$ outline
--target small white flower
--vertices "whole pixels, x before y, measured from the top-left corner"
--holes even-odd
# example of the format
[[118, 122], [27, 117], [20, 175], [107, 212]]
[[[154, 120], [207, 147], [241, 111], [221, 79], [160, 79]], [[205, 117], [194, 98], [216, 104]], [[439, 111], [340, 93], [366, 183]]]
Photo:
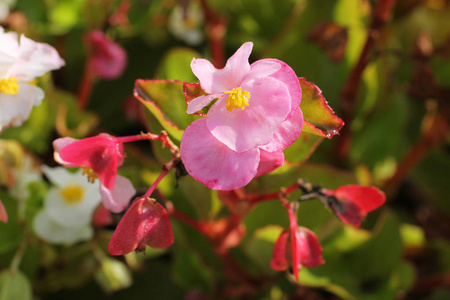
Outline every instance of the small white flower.
[[9, 32], [5, 33], [3, 28], [0, 26], [0, 132], [4, 127], [16, 126], [20, 125], [29, 117], [32, 107], [40, 104], [44, 96], [44, 91], [31, 82], [37, 77], [41, 76], [48, 71], [58, 69], [65, 64], [55, 49], [47, 44], [35, 42], [22, 34], [19, 41], [19, 36], [14, 32]]
[[94, 211], [101, 201], [98, 183], [89, 183], [83, 175], [81, 170], [75, 173], [69, 173], [64, 167], [50, 168], [44, 165], [42, 169], [47, 178], [56, 186], [50, 189], [44, 203], [44, 208], [36, 217], [34, 221], [34, 226], [36, 234], [49, 242], [67, 244], [72, 244], [78, 241], [90, 239], [93, 233], [91, 222]]
[[32, 157], [26, 154], [24, 154], [20, 165], [13, 169], [14, 185], [10, 190], [11, 195], [13, 195], [17, 200], [21, 201], [25, 201], [29, 196], [29, 192], [27, 187], [30, 182], [39, 181], [41, 180], [41, 172], [34, 165]]
[[8, 16], [10, 9], [15, 2], [15, 0], [0, 0], [0, 22], [2, 21]]
[[203, 23], [203, 15], [201, 10], [199, 6], [194, 4], [190, 4], [185, 11], [182, 6], [176, 6], [173, 10], [169, 18], [169, 22], [168, 27], [169, 31], [176, 37], [189, 45], [194, 46], [200, 44], [203, 40], [203, 32], [201, 26]]

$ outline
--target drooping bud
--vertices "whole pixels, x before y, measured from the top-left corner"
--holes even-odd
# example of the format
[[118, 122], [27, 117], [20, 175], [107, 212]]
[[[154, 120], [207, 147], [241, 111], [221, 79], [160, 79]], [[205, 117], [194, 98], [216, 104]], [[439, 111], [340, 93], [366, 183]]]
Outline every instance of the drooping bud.
[[154, 199], [146, 198], [138, 198], [132, 205], [122, 218], [111, 238], [108, 248], [109, 253], [113, 255], [123, 255], [131, 252], [135, 250], [139, 251], [143, 251], [147, 245], [153, 248], [168, 248], [174, 241], [173, 233], [170, 220], [166, 210], [158, 203]]
[[362, 221], [367, 214], [383, 205], [386, 199], [385, 194], [378, 189], [372, 186], [370, 187], [358, 185], [346, 185], [340, 187], [334, 191], [329, 190], [325, 190], [326, 195], [333, 196], [328, 203], [328, 204], [335, 213], [344, 223], [359, 227]]

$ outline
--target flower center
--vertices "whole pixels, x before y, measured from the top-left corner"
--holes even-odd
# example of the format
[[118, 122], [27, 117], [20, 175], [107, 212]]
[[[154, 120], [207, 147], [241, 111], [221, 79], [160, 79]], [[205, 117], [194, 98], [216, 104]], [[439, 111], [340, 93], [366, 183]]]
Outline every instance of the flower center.
[[10, 77], [8, 78], [0, 79], [0, 93], [14, 95], [18, 94], [19, 90], [19, 85], [17, 82], [18, 79], [14, 77]]
[[82, 167], [81, 169], [83, 170], [82, 175], [86, 175], [88, 179], [88, 182], [92, 183], [96, 182], [95, 181], [98, 177], [97, 173], [92, 169], [87, 167]]
[[84, 190], [81, 186], [77, 185], [72, 185], [74, 186], [68, 186], [59, 190], [59, 192], [64, 199], [65, 202], [69, 204], [74, 204], [82, 201], [83, 199]]
[[229, 95], [226, 101], [226, 106], [227, 110], [231, 112], [234, 108], [241, 108], [243, 111], [245, 108], [245, 106], [249, 106], [249, 102], [250, 94], [248, 91], [242, 91], [242, 87], [237, 87], [239, 88], [234, 88], [230, 91], [226, 91], [225, 94], [229, 94]]

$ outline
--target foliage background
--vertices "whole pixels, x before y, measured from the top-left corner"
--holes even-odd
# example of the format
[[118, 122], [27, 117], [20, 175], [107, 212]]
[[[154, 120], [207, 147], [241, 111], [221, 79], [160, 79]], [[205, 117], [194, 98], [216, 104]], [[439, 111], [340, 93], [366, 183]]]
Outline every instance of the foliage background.
[[[168, 26], [172, 10], [186, 1], [164, 0], [115, 1], [111, 0], [17, 0], [3, 26], [55, 46], [66, 61], [66, 67], [42, 79], [40, 84], [46, 87], [46, 99], [22, 127], [4, 130], [2, 139], [16, 139], [48, 165], [53, 165], [51, 141], [60, 136], [83, 137], [105, 132], [115, 135], [129, 135], [150, 128], [152, 132], [159, 132], [161, 126], [132, 95], [135, 80], [160, 78], [197, 82], [188, 65], [193, 57], [214, 57], [210, 29], [223, 25], [224, 34], [220, 40], [227, 58], [244, 42], [253, 41], [255, 45], [251, 60], [270, 57], [285, 61], [301, 76], [320, 87], [330, 105], [340, 117], [345, 99], [343, 89], [360, 56], [369, 34], [377, 34], [360, 80], [351, 86], [357, 92], [354, 113], [346, 124], [352, 147], [341, 153], [338, 137], [323, 141], [307, 162], [302, 161], [307, 155], [294, 148], [287, 156], [298, 165], [284, 167], [251, 183], [248, 189], [272, 191], [293, 183], [299, 177], [331, 189], [350, 182], [380, 186], [388, 196], [388, 204], [367, 218], [360, 230], [344, 226], [316, 202], [301, 204], [299, 222], [317, 232], [324, 249], [325, 266], [300, 271], [300, 285], [291, 284], [286, 276], [270, 270], [269, 265], [273, 244], [281, 229], [287, 227], [288, 221], [282, 207], [277, 202], [267, 202], [260, 205], [245, 218], [246, 234], [241, 245], [231, 252], [255, 279], [258, 287], [247, 293], [239, 293], [235, 282], [229, 283], [223, 273], [223, 263], [216, 257], [205, 239], [186, 225], [174, 220], [175, 244], [164, 253], [149, 250], [146, 256], [134, 254], [120, 260], [132, 272], [133, 284], [127, 288], [117, 274], [129, 271], [98, 271], [105, 257], [99, 259], [88, 243], [69, 248], [53, 246], [38, 242], [27, 248], [19, 268], [32, 285], [35, 296], [44, 299], [116, 299], [146, 297], [154, 299], [207, 299], [214, 296], [271, 299], [449, 299], [450, 295], [448, 278], [450, 270], [450, 154], [449, 140], [450, 38], [450, 2], [443, 0], [396, 0], [387, 23], [372, 32], [374, 8], [384, 1], [350, 0], [226, 0], [206, 1], [214, 19], [206, 16], [199, 28], [206, 34], [204, 42], [191, 47], [173, 35]], [[88, 52], [82, 41], [85, 33], [95, 29], [103, 30], [128, 52], [128, 65], [123, 75], [114, 81], [96, 80], [86, 112], [79, 110], [76, 103]], [[209, 191], [189, 178], [183, 178], [178, 189], [173, 189], [175, 179], [167, 177], [159, 188], [182, 211], [194, 218], [214, 218], [225, 214], [216, 192]], [[156, 144], [151, 152], [148, 146], [139, 145], [127, 148], [127, 162], [121, 172], [132, 180], [137, 188], [149, 186], [158, 174], [162, 162], [167, 158]], [[14, 221], [15, 202], [3, 189], [0, 194], [11, 217], [9, 224], [0, 224], [0, 268], [7, 268], [24, 235], [21, 225]], [[113, 25], [107, 20], [125, 3], [129, 4], [123, 22]], [[102, 249], [107, 244], [112, 228], [100, 228], [96, 239]], [[28, 186], [33, 191], [29, 206], [39, 205], [42, 186]], [[334, 23], [321, 31], [318, 25]]]

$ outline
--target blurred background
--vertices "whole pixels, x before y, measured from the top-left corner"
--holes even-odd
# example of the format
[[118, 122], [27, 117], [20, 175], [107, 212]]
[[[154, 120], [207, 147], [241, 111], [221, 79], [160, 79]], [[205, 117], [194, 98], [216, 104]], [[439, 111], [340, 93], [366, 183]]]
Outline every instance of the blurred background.
[[[162, 127], [133, 95], [135, 79], [174, 79], [193, 83], [197, 81], [189, 66], [192, 57], [206, 57], [219, 67], [247, 40], [255, 44], [250, 60], [277, 58], [289, 64], [299, 76], [317, 85], [336, 114], [346, 123], [340, 133], [331, 139], [310, 138], [306, 150], [292, 149], [286, 158], [296, 165], [254, 181], [247, 189], [251, 191], [272, 191], [293, 183], [299, 177], [331, 189], [351, 183], [377, 186], [387, 194], [387, 203], [369, 216], [360, 229], [341, 225], [319, 202], [304, 203], [299, 209], [299, 223], [315, 231], [324, 249], [325, 266], [301, 270], [299, 285], [269, 268], [272, 247], [280, 228], [267, 225], [287, 227], [288, 219], [278, 202], [262, 203], [244, 218], [246, 233], [240, 245], [232, 253], [250, 274], [252, 284], [242, 285], [227, 279], [223, 266], [200, 235], [184, 224], [174, 221], [175, 244], [165, 252], [148, 249], [146, 255], [131, 254], [123, 258], [112, 258], [104, 251], [115, 224], [97, 227], [95, 240], [68, 247], [48, 244], [28, 234], [26, 222], [41, 207], [46, 190], [45, 184], [28, 185], [27, 216], [22, 221], [12, 216], [18, 208], [5, 174], [8, 168], [2, 165], [1, 196], [11, 220], [0, 224], [0, 271], [9, 267], [24, 239], [30, 240], [19, 266], [36, 299], [234, 299], [450, 299], [450, 0], [198, 0], [0, 0], [0, 26], [56, 47], [67, 66], [40, 79], [39, 84], [47, 92], [43, 105], [35, 107], [29, 120], [20, 127], [4, 129], [0, 139], [20, 142], [20, 151], [8, 147], [2, 152], [20, 156], [28, 154], [41, 163], [55, 167], [51, 142], [61, 136], [83, 137], [105, 132], [115, 135], [129, 135], [148, 130], [157, 133]], [[184, 212], [194, 218], [213, 218], [225, 212], [216, 192], [211, 192], [189, 178], [183, 178], [178, 189], [174, 190], [175, 178], [166, 178], [158, 188]], [[153, 182], [167, 156], [157, 144], [152, 151], [147, 144], [127, 147], [127, 161], [120, 172], [143, 189]], [[92, 67], [92, 61], [99, 57], [111, 64], [106, 73]], [[91, 33], [98, 32], [124, 51], [108, 48]], [[185, 98], [181, 94], [173, 98], [179, 101], [182, 112]]]

